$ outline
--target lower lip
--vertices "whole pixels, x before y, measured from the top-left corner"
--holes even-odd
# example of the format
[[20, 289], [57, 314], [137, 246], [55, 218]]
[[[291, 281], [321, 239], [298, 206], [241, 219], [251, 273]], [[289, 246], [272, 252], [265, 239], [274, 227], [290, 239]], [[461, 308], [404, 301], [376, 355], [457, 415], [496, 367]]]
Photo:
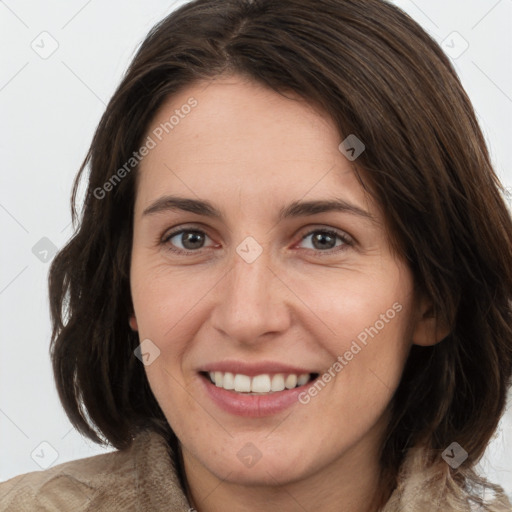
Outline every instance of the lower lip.
[[220, 408], [229, 413], [240, 416], [251, 417], [261, 417], [274, 415], [283, 411], [298, 402], [299, 394], [312, 385], [314, 381], [310, 381], [304, 385], [291, 389], [286, 389], [282, 391], [270, 393], [266, 395], [255, 395], [239, 393], [232, 391], [226, 390], [213, 384], [206, 376], [200, 374], [200, 378], [209, 396]]

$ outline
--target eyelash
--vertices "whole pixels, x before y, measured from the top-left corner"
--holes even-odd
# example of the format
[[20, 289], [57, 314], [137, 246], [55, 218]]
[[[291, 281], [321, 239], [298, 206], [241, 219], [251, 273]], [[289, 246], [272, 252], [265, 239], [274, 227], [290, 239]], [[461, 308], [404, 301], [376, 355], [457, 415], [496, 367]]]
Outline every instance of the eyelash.
[[[330, 228], [326, 228], [324, 229], [315, 229], [308, 232], [308, 233], [301, 237], [300, 241], [302, 241], [308, 237], [316, 233], [322, 233], [339, 238], [343, 243], [342, 245], [326, 250], [304, 249], [307, 251], [312, 251], [318, 254], [325, 255], [331, 255], [345, 250], [349, 247], [355, 246], [353, 239], [346, 234]], [[200, 253], [205, 248], [201, 248], [197, 250], [185, 250], [173, 247], [169, 243], [170, 240], [177, 235], [189, 232], [197, 233], [208, 237], [207, 233], [200, 229], [190, 228], [181, 228], [166, 235], [159, 241], [160, 245], [167, 246], [165, 249], [179, 255], [191, 255]]]

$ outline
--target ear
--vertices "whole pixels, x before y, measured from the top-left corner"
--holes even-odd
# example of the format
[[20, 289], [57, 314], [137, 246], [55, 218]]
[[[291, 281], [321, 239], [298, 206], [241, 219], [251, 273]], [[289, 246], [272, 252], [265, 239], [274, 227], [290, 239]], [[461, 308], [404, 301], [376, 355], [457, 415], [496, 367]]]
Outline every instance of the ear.
[[138, 327], [135, 315], [131, 315], [129, 319], [129, 324], [131, 328], [133, 331], [137, 331], [138, 329]]
[[417, 309], [417, 317], [412, 336], [412, 343], [416, 345], [425, 346], [432, 346], [442, 341], [445, 337], [449, 335], [451, 330], [450, 327], [445, 320], [435, 315], [433, 311], [432, 302], [425, 297], [422, 297], [419, 302]]

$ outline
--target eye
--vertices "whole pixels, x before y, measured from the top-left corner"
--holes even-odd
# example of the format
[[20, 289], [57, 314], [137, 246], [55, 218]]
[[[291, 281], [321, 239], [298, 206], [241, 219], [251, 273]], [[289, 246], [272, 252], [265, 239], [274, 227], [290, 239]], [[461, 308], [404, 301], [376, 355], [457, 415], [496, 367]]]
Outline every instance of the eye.
[[310, 247], [308, 249], [318, 252], [329, 253], [345, 250], [348, 246], [352, 246], [354, 242], [347, 234], [329, 229], [315, 229], [317, 230], [311, 231], [302, 237], [302, 241], [304, 241], [311, 237]]
[[[167, 249], [178, 254], [184, 254], [192, 252], [199, 252], [199, 250], [204, 248], [205, 239], [209, 238], [207, 234], [204, 231], [196, 229], [180, 229], [180, 230], [172, 232], [162, 238], [161, 244], [167, 246]], [[181, 243], [181, 247], [177, 245]]]
[[[162, 239], [160, 244], [166, 247], [167, 250], [179, 254], [189, 254], [194, 252], [198, 253], [205, 248], [205, 241], [210, 238], [202, 229], [182, 228], [165, 235]], [[309, 232], [301, 238], [301, 243], [311, 238], [310, 245], [307, 249], [320, 253], [331, 254], [339, 251], [346, 250], [349, 246], [353, 246], [354, 242], [350, 236], [345, 233], [330, 229], [317, 229]]]

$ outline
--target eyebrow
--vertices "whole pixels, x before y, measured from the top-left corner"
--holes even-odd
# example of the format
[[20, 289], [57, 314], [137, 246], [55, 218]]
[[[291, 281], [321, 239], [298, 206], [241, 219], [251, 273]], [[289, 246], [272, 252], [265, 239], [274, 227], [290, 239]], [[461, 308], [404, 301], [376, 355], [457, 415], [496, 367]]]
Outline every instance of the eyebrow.
[[[295, 201], [281, 209], [278, 215], [278, 221], [290, 218], [305, 216], [309, 216], [332, 211], [348, 213], [365, 218], [377, 223], [375, 217], [367, 211], [341, 198], [327, 200]], [[223, 216], [220, 210], [207, 200], [194, 199], [168, 195], [159, 198], [143, 211], [142, 216], [151, 215], [169, 211], [184, 211], [216, 219], [223, 220]]]

